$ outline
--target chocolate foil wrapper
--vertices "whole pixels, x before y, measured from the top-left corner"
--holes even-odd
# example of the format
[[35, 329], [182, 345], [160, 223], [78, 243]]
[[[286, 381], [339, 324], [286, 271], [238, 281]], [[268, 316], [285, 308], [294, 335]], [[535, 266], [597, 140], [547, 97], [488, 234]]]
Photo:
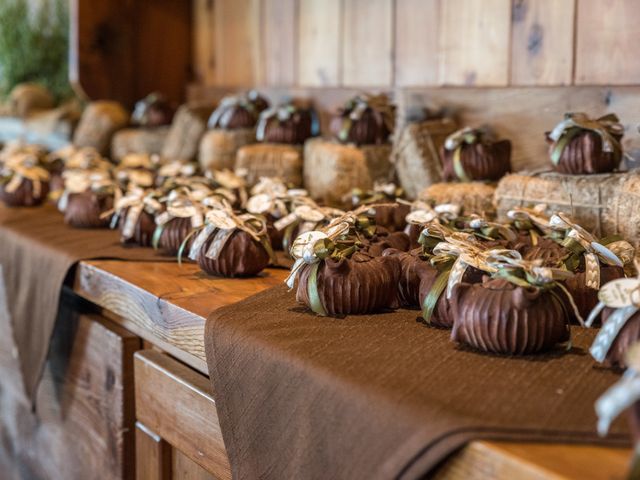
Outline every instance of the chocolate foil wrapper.
[[397, 258], [400, 263], [400, 274], [398, 284], [398, 298], [401, 306], [408, 307], [418, 307], [420, 304], [420, 293], [421, 281], [425, 278], [432, 283], [437, 276], [437, 269], [430, 264], [428, 260], [421, 258], [421, 249], [416, 249], [406, 252], [391, 248], [387, 248], [382, 255]]
[[399, 204], [392, 206], [380, 206], [375, 208], [375, 224], [386, 228], [390, 231], [403, 231], [407, 225], [405, 218], [411, 212], [411, 206], [404, 204]]
[[[598, 290], [586, 286], [586, 272], [579, 272], [564, 282], [567, 289], [571, 294], [581, 316], [586, 319], [591, 311], [598, 304]], [[613, 280], [624, 277], [624, 270], [620, 267], [604, 265], [600, 265], [600, 285], [604, 285]]]
[[[191, 221], [191, 218], [183, 218], [177, 217], [171, 219], [164, 225], [163, 230], [158, 241], [158, 247], [170, 255], [176, 255], [178, 252], [184, 240], [193, 229]], [[187, 241], [185, 251], [188, 253], [193, 237]]]
[[295, 145], [301, 145], [309, 138], [313, 136], [312, 131], [313, 118], [310, 110], [306, 110], [302, 109], [295, 112], [287, 120], [280, 120], [276, 117], [268, 118], [264, 131], [263, 143], [279, 143]]
[[[320, 299], [327, 314], [331, 316], [372, 313], [386, 309], [391, 309], [399, 307], [397, 287], [400, 271], [399, 259], [388, 256], [384, 257], [374, 257], [362, 252], [356, 252], [349, 258], [344, 258], [337, 260], [330, 258], [322, 261], [318, 269], [317, 280], [317, 286]], [[308, 279], [311, 272], [311, 265], [305, 265], [299, 275], [296, 298], [298, 302], [310, 306], [308, 290]]]
[[367, 252], [372, 256], [381, 256], [385, 250], [391, 248], [403, 251], [408, 251], [410, 248], [410, 240], [407, 234], [399, 231], [395, 232], [388, 232], [382, 227], [377, 227], [377, 234], [371, 239], [369, 244], [365, 248]]
[[520, 236], [515, 242], [514, 248], [520, 252], [525, 260], [532, 260], [541, 259], [544, 265], [549, 267], [558, 266], [566, 257], [570, 253], [566, 248], [554, 241], [548, 238], [539, 238], [535, 246], [531, 244], [530, 238], [527, 234], [526, 236]]
[[[134, 228], [134, 232], [132, 237], [123, 241], [124, 244], [135, 245], [143, 247], [148, 247], [152, 246], [153, 235], [156, 227], [154, 216], [143, 210], [138, 219]], [[122, 232], [126, 219], [128, 208], [122, 214], [119, 220], [118, 225], [121, 232]]]
[[352, 120], [346, 139], [340, 138], [340, 133], [343, 127], [343, 122], [345, 118], [350, 116], [352, 110], [344, 110], [330, 120], [330, 132], [337, 138], [344, 143], [353, 143], [357, 145], [376, 144], [388, 143], [391, 132], [387, 127], [381, 113], [368, 107], [357, 120]]
[[[612, 344], [605, 358], [604, 363], [610, 366], [626, 367], [625, 356], [630, 347], [634, 344], [640, 341], [640, 312], [637, 312], [629, 318], [625, 324], [621, 329]], [[605, 307], [602, 312], [601, 316], [602, 324], [605, 325], [609, 317], [615, 310]]]
[[[489, 180], [496, 181], [511, 171], [511, 142], [508, 140], [503, 140], [490, 144], [476, 143], [461, 146], [460, 158], [463, 169], [470, 180]], [[454, 150], [447, 150], [443, 147], [441, 151], [441, 156], [443, 163], [443, 177], [445, 181], [456, 181], [460, 180], [455, 173], [453, 160]]]
[[204, 243], [197, 257], [197, 263], [203, 271], [211, 275], [226, 277], [243, 277], [254, 276], [266, 268], [270, 261], [269, 255], [262, 244], [255, 241], [249, 234], [237, 228], [226, 242], [216, 259], [207, 258], [204, 254], [209, 248], [215, 237], [215, 234], [211, 235]]
[[525, 355], [550, 350], [557, 344], [569, 340], [570, 336], [569, 320], [562, 301], [549, 291], [519, 287], [503, 279], [490, 279], [482, 283], [472, 285], [463, 283], [454, 288], [451, 300], [454, 318], [451, 340], [483, 351], [502, 354]]
[[69, 194], [66, 208], [64, 214], [64, 220], [66, 224], [76, 228], [106, 228], [109, 224], [111, 218], [101, 218], [102, 213], [110, 210], [113, 206], [113, 195], [109, 194], [98, 194], [94, 192], [88, 191], [86, 192]]
[[237, 104], [229, 106], [227, 110], [221, 115], [220, 115], [215, 123], [209, 125], [209, 128], [221, 128], [229, 130], [248, 128], [256, 127], [257, 119], [257, 113], [254, 113]]
[[7, 192], [5, 189], [5, 185], [0, 185], [0, 201], [4, 202], [9, 207], [27, 207], [36, 206], [42, 204], [47, 197], [49, 190], [49, 183], [45, 181], [40, 183], [40, 194], [37, 198], [34, 194], [33, 183], [30, 179], [23, 179], [20, 185], [14, 192]]
[[[557, 165], [553, 165], [554, 170], [566, 174], [590, 174], [611, 172], [617, 169], [621, 161], [622, 157], [621, 152], [604, 152], [602, 146], [602, 139], [597, 133], [589, 131], [584, 131], [577, 135], [567, 143], [563, 150]], [[555, 145], [552, 141], [550, 147], [550, 153], [552, 152]], [[619, 142], [622, 136], [614, 136]]]

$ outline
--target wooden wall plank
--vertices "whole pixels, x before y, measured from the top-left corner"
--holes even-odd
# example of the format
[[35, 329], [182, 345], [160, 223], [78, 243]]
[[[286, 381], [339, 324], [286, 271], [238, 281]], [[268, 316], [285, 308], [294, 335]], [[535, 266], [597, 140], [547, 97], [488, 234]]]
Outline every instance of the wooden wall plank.
[[340, 78], [340, 52], [342, 9], [342, 0], [299, 0], [299, 19], [298, 30], [299, 34], [298, 61], [298, 84], [304, 86], [335, 86], [339, 84]]
[[508, 84], [509, 74], [509, 49], [511, 10], [511, 0], [447, 0], [442, 3], [440, 41], [440, 83], [447, 85], [484, 86], [503, 86]]
[[393, 82], [393, 0], [344, 0], [344, 13], [342, 49], [343, 67], [342, 84], [348, 86], [390, 86]]
[[192, 55], [193, 61], [194, 80], [198, 83], [212, 86], [215, 82], [215, 15], [214, 1], [210, 0], [193, 0], [193, 51]]
[[297, 0], [263, 0], [263, 17], [264, 53], [265, 81], [266, 85], [283, 86], [294, 86], [296, 82], [297, 26]]
[[640, 6], [636, 0], [579, 0], [577, 6], [576, 65], [575, 84], [640, 84], [640, 63], [637, 57], [637, 46], [640, 42], [640, 30], [637, 26], [640, 22]]
[[215, 76], [217, 85], [226, 86], [253, 86], [263, 81], [263, 70], [261, 44], [261, 0], [215, 0], [215, 53], [216, 63]]
[[172, 464], [171, 446], [158, 435], [140, 422], [136, 422], [136, 479], [141, 480], [171, 480], [172, 470]]
[[513, 0], [512, 7], [511, 68], [511, 85], [567, 85], [572, 83], [575, 0]]
[[396, 0], [395, 31], [395, 84], [399, 86], [437, 85], [439, 74], [439, 60], [438, 49], [441, 0]]

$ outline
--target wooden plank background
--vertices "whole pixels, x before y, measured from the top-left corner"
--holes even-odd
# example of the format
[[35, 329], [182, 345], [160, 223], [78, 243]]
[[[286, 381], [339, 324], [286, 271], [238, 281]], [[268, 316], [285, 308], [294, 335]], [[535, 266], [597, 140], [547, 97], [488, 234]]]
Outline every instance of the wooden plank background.
[[231, 87], [248, 85], [347, 87], [522, 86], [593, 85], [632, 85], [640, 83], [640, 65], [635, 52], [640, 40], [640, 9], [636, 0], [193, 0], [194, 71], [198, 85]]

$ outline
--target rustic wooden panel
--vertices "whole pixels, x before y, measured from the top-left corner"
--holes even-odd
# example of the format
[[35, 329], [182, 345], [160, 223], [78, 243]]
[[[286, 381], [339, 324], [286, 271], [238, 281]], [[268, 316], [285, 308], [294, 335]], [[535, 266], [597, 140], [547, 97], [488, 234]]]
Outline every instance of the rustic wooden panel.
[[626, 129], [622, 143], [625, 150], [637, 155], [633, 150], [640, 148], [640, 135], [635, 127], [640, 121], [640, 87], [620, 87], [611, 89], [603, 87], [551, 87], [546, 88], [501, 88], [479, 89], [441, 88], [408, 89], [397, 91], [399, 103], [404, 111], [426, 105], [446, 107], [456, 111], [462, 125], [479, 126], [486, 124], [493, 128], [500, 137], [510, 139], [513, 145], [512, 165], [515, 170], [549, 167], [547, 144], [544, 139], [544, 132], [553, 128], [566, 111], [583, 111], [593, 116], [599, 116], [609, 112], [617, 112]]
[[0, 405], [3, 448], [17, 464], [23, 478], [94, 478], [98, 471], [102, 479], [132, 479], [134, 472], [133, 352], [140, 347], [140, 339], [97, 316], [70, 314], [68, 306], [62, 305], [61, 311], [65, 315], [58, 320], [44, 374], [37, 395], [35, 413], [14, 394], [5, 388], [4, 379], [0, 382]]
[[170, 480], [172, 473], [172, 463], [171, 446], [167, 443], [158, 435], [140, 422], [136, 422], [136, 478], [139, 480]]
[[572, 82], [575, 0], [513, 0], [512, 9], [511, 68], [511, 85], [567, 85]]
[[342, 84], [348, 86], [390, 86], [393, 82], [393, 0], [344, 0], [343, 40], [342, 45], [343, 71]]
[[640, 84], [640, 63], [637, 56], [637, 47], [640, 42], [640, 30], [637, 26], [640, 22], [640, 6], [636, 0], [578, 0], [577, 12], [576, 61], [575, 84]]
[[263, 78], [263, 70], [261, 44], [261, 0], [215, 0], [215, 55], [216, 61], [215, 76], [217, 85], [252, 86], [261, 82]]
[[230, 468], [221, 433], [210, 383], [207, 377], [201, 375], [163, 354], [156, 351], [141, 351], [135, 355], [135, 369], [136, 415], [138, 420], [158, 434], [174, 448], [182, 452], [192, 460], [220, 478], [231, 478]]
[[192, 55], [193, 61], [194, 81], [202, 84], [213, 85], [215, 81], [215, 10], [213, 0], [193, 0], [192, 6], [193, 10], [193, 33], [192, 31], [193, 45]]
[[397, 0], [395, 18], [395, 85], [402, 86], [437, 85], [439, 76], [439, 59], [438, 54], [440, 14], [440, 6], [441, 0]]
[[298, 84], [305, 86], [334, 86], [340, 83], [340, 52], [342, 8], [342, 0], [299, 0], [299, 31], [298, 68]]
[[215, 476], [208, 472], [202, 467], [193, 461], [187, 456], [175, 448], [172, 453], [172, 475], [174, 480], [216, 480]]
[[487, 86], [500, 86], [509, 84], [509, 48], [511, 16], [511, 0], [447, 0], [442, 3], [440, 34], [440, 83], [448, 85]]
[[296, 83], [297, 28], [298, 24], [297, 11], [298, 2], [294, 0], [264, 0], [263, 7], [264, 58], [265, 76], [264, 80], [267, 85], [284, 86], [290, 86]]
[[81, 262], [76, 275], [75, 292], [107, 310], [105, 314], [110, 316], [121, 325], [202, 372], [206, 373], [203, 331], [205, 320], [210, 313], [221, 307], [241, 300], [255, 293], [283, 282], [288, 272], [283, 269], [268, 269], [258, 277], [245, 279], [228, 279], [205, 276], [196, 264], [154, 263], [143, 263], [112, 261]]
[[[630, 450], [618, 448], [603, 448], [584, 445], [571, 445], [488, 442], [481, 441], [472, 443], [455, 456], [443, 464], [434, 476], [434, 480], [492, 480], [496, 479], [545, 480], [575, 479], [590, 480], [625, 478], [629, 464]], [[573, 460], [568, 462], [568, 457]]]

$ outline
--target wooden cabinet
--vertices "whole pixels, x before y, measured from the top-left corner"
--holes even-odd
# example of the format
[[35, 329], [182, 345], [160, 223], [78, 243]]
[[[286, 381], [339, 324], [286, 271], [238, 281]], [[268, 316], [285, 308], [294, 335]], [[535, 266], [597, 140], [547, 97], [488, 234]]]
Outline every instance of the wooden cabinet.
[[138, 480], [199, 478], [231, 479], [230, 468], [221, 433], [210, 383], [207, 378], [163, 353], [153, 350], [144, 350], [136, 353], [134, 362], [136, 415], [137, 476]]

